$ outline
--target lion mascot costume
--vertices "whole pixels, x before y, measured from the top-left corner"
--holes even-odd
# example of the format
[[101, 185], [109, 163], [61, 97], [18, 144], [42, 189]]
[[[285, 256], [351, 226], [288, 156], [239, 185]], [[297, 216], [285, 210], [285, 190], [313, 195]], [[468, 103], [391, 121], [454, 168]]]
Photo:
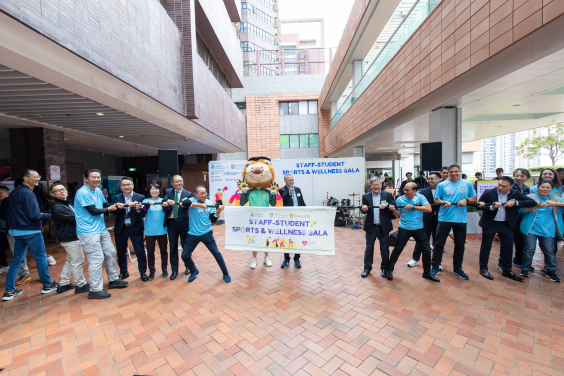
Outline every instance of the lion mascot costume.
[[[275, 181], [275, 171], [270, 159], [266, 157], [255, 157], [249, 159], [245, 165], [242, 174], [242, 179], [237, 182], [237, 186], [241, 191], [240, 201], [239, 205], [244, 206], [247, 204], [252, 207], [263, 207], [276, 206], [277, 202], [277, 192], [279, 187]], [[254, 269], [257, 265], [257, 252], [253, 251], [253, 259], [251, 263], [251, 268]], [[268, 252], [265, 252], [264, 264], [270, 267], [272, 264], [268, 257]]]

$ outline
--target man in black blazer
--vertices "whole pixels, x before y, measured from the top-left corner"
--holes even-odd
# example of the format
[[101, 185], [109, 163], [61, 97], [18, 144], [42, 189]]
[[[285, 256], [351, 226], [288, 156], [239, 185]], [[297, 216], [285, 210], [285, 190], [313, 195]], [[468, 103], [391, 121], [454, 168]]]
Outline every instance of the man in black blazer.
[[[512, 189], [514, 180], [509, 177], [503, 176], [499, 180], [496, 188], [486, 190], [481, 196], [478, 202], [478, 209], [483, 211], [479, 224], [482, 228], [482, 240], [479, 257], [480, 273], [483, 277], [492, 280], [495, 278], [488, 272], [488, 262], [493, 241], [496, 233], [499, 235], [500, 243], [501, 263], [496, 266], [502, 271], [502, 276], [521, 282], [524, 280], [512, 272], [513, 242], [513, 231], [517, 226], [517, 216], [519, 207], [534, 207], [537, 203], [532, 199], [524, 195], [516, 189]], [[485, 203], [493, 203], [493, 205], [485, 205]]]
[[[366, 245], [364, 259], [364, 270], [360, 276], [366, 279], [372, 268], [374, 252], [374, 244], [377, 237], [380, 245], [382, 277], [392, 280], [392, 278], [389, 262], [389, 233], [393, 230], [392, 220], [394, 217], [392, 212], [395, 208], [395, 201], [392, 194], [382, 190], [381, 180], [377, 176], [370, 179], [370, 185], [371, 191], [362, 196], [362, 205], [361, 212], [367, 214], [363, 228], [366, 233]], [[377, 208], [368, 208], [368, 206], [377, 206]]]
[[[189, 228], [189, 223], [188, 208], [181, 206], [182, 202], [193, 196], [191, 192], [183, 189], [183, 178], [179, 175], [175, 175], [172, 182], [173, 188], [166, 189], [163, 201], [167, 201], [168, 205], [172, 205], [172, 209], [170, 217], [164, 220], [168, 229], [168, 235], [170, 250], [170, 262], [172, 271], [170, 279], [173, 280], [177, 278], [179, 265], [178, 244], [179, 236], [183, 248]], [[190, 274], [188, 268], [186, 268], [186, 275]]]
[[[291, 206], [306, 206], [301, 192], [300, 188], [294, 186], [294, 178], [292, 174], [288, 173], [284, 177], [285, 186], [281, 187], [279, 190], [279, 194], [281, 195], [284, 207]], [[287, 268], [290, 262], [290, 253], [284, 253], [284, 261], [280, 268]], [[300, 258], [300, 254], [295, 254], [294, 257], [295, 266], [298, 268], [301, 268]]]
[[[436, 238], [436, 232], [438, 221], [438, 214], [440, 207], [438, 206], [432, 206], [432, 213], [423, 213], [423, 220], [424, 230], [430, 241], [432, 235], [433, 243]], [[436, 188], [441, 180], [441, 176], [440, 172], [432, 172], [429, 174], [428, 181], [429, 187], [423, 189], [418, 193], [423, 195], [428, 201], [430, 203], [434, 203], [433, 199]], [[408, 262], [407, 266], [411, 267], [418, 266], [421, 255], [421, 250], [417, 243], [413, 251], [412, 260]]]
[[120, 279], [124, 280], [129, 277], [128, 268], [128, 239], [130, 239], [137, 257], [138, 267], [142, 281], [147, 281], [149, 277], [146, 275], [147, 267], [147, 262], [143, 239], [144, 222], [138, 211], [141, 207], [140, 203], [144, 200], [144, 196], [140, 194], [133, 192], [134, 187], [133, 180], [128, 177], [123, 177], [120, 182], [120, 188], [123, 192], [114, 196], [114, 202], [117, 206], [114, 231], [118, 263], [120, 270]]

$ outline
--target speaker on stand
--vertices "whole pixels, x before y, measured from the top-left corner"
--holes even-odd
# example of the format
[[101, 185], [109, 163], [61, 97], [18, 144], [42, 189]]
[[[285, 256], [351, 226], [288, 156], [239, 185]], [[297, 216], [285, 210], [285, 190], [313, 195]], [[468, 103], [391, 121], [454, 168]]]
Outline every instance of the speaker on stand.
[[178, 153], [176, 149], [158, 149], [159, 173], [159, 177], [166, 179], [166, 186], [163, 187], [163, 189], [168, 188], [172, 185], [172, 176], [179, 174]]
[[426, 143], [420, 143], [420, 170], [428, 172], [436, 171], [440, 171], [442, 167], [442, 142], [430, 142]]

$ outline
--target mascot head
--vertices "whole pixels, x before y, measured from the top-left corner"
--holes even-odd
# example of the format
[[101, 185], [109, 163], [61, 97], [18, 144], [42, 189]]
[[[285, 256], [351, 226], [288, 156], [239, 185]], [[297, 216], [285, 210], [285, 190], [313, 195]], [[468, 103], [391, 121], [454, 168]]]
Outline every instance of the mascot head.
[[249, 159], [244, 168], [242, 175], [242, 179], [247, 181], [249, 187], [254, 189], [267, 188], [275, 181], [275, 172], [270, 159], [266, 157], [255, 157]]

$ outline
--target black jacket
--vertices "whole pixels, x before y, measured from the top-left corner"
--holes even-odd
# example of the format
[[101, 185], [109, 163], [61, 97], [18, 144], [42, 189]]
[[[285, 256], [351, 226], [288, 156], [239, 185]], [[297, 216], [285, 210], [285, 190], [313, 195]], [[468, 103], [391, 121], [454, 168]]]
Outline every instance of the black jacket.
[[70, 242], [78, 240], [76, 232], [76, 222], [75, 213], [71, 206], [70, 202], [61, 200], [54, 198], [51, 210], [52, 217], [56, 227], [55, 235], [60, 242]]
[[[284, 207], [289, 206], [294, 206], [294, 203], [290, 194], [288, 186], [284, 186], [279, 189], [279, 194], [281, 195]], [[298, 206], [306, 206], [300, 188], [296, 187], [294, 187], [294, 192], [297, 196]]]
[[[388, 233], [392, 231], [393, 227], [392, 223], [392, 219], [395, 218], [392, 211], [388, 209], [379, 210], [380, 216], [380, 225], [384, 233]], [[366, 217], [363, 230], [367, 232], [371, 230], [374, 224], [374, 210], [369, 208], [368, 212], [362, 212], [367, 214]], [[385, 191], [381, 191], [380, 202], [386, 201], [388, 205], [396, 205], [393, 195]], [[373, 206], [372, 192], [367, 192], [362, 197], [362, 205]]]
[[51, 219], [51, 214], [40, 212], [36, 196], [27, 186], [23, 185], [11, 191], [8, 209], [8, 224], [10, 229], [19, 230], [28, 230], [32, 231], [37, 230], [42, 230], [42, 219]]
[[7, 221], [8, 215], [9, 197], [8, 195], [0, 204], [0, 219], [6, 221], [6, 224], [8, 227], [9, 228]]
[[[129, 207], [126, 209], [118, 209], [114, 212], [116, 216], [114, 232], [119, 235], [123, 231], [126, 211], [128, 211], [132, 229], [135, 234], [139, 234], [143, 232], [144, 228], [144, 224], [142, 216], [138, 213], [135, 207]], [[141, 203], [145, 198], [143, 195], [133, 192], [131, 201]], [[125, 198], [123, 193], [119, 193], [114, 198], [114, 203], [125, 203]]]
[[403, 196], [404, 194], [403, 190], [406, 184], [412, 182], [417, 184], [417, 188], [415, 189], [420, 189], [421, 187], [418, 183], [418, 182], [414, 180], [410, 181], [405, 180], [401, 183], [398, 194], [399, 196]]
[[[189, 232], [189, 216], [187, 207], [180, 206], [178, 212], [178, 220], [180, 224], [182, 231]], [[175, 190], [173, 188], [169, 188], [165, 190], [165, 194], [163, 200], [164, 201], [170, 200], [174, 201], [175, 194]], [[179, 203], [193, 196], [191, 192], [184, 189], [183, 188], [179, 198]], [[165, 226], [171, 221], [175, 220], [172, 218], [165, 218]], [[171, 207], [171, 214], [173, 213], [174, 207]]]
[[[523, 207], [533, 207], [537, 205], [536, 201], [524, 195], [515, 189], [509, 189], [507, 201], [516, 200], [518, 205], [506, 209], [506, 219], [511, 229], [515, 229], [517, 225], [518, 208]], [[479, 222], [480, 227], [485, 228], [491, 226], [498, 211], [498, 209], [491, 210], [491, 205], [478, 207], [478, 209], [484, 211]], [[485, 191], [480, 197], [478, 201], [486, 203], [498, 202], [498, 195], [497, 188], [493, 188]]]
[[[431, 206], [432, 208], [432, 212], [430, 213], [423, 213], [423, 222], [426, 223], [431, 222], [434, 216], [437, 216], [440, 208], [440, 206]], [[432, 192], [431, 187], [427, 187], [418, 192], [423, 195], [431, 205], [434, 203], [433, 193]]]

